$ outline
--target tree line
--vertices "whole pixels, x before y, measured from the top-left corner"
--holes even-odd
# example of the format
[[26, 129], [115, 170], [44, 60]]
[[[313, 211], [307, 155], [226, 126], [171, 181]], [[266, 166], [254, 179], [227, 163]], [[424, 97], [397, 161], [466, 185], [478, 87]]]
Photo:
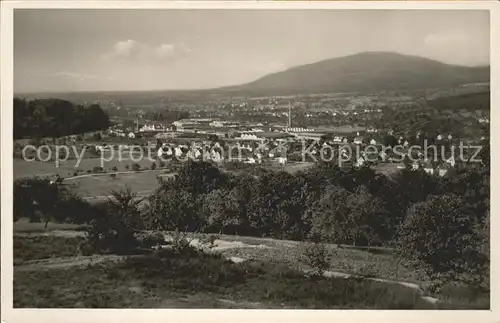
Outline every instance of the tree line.
[[65, 100], [57, 99], [41, 99], [29, 100], [18, 98], [14, 98], [14, 139], [29, 138], [40, 138], [51, 137], [55, 138], [68, 135], [76, 134], [80, 134], [91, 131], [104, 129], [110, 126], [109, 116], [104, 112], [98, 104], [93, 104], [89, 106], [77, 105]]
[[425, 268], [431, 277], [462, 281], [485, 289], [489, 288], [489, 210], [490, 176], [488, 163], [458, 169], [453, 176], [443, 177], [429, 175], [423, 171], [403, 170], [391, 178], [376, 173], [369, 167], [342, 169], [332, 163], [320, 163], [313, 169], [293, 174], [282, 172], [262, 172], [259, 176], [227, 174], [206, 162], [190, 162], [178, 172], [177, 178], [160, 181], [160, 186], [148, 200], [148, 208], [143, 214], [144, 228], [156, 230], [235, 234], [362, 246], [376, 246], [393, 247], [401, 258]]
[[41, 219], [88, 223], [92, 245], [107, 245], [112, 251], [131, 245], [135, 231], [150, 230], [235, 234], [372, 247], [376, 246], [393, 247], [403, 258], [425, 266], [431, 275], [453, 279], [459, 279], [481, 286], [489, 283], [489, 221], [490, 173], [488, 164], [460, 169], [453, 176], [445, 177], [432, 176], [423, 171], [403, 170], [391, 178], [376, 173], [369, 167], [342, 169], [331, 163], [320, 163], [314, 168], [294, 174], [283, 172], [262, 171], [259, 175], [236, 175], [222, 172], [210, 163], [189, 161], [181, 168], [175, 178], [159, 179], [159, 186], [153, 194], [143, 201], [129, 190], [121, 193], [115, 192], [111, 200], [101, 205], [91, 205], [72, 194], [63, 186], [34, 179], [16, 180], [14, 187], [14, 210], [16, 218], [23, 216], [37, 221]]

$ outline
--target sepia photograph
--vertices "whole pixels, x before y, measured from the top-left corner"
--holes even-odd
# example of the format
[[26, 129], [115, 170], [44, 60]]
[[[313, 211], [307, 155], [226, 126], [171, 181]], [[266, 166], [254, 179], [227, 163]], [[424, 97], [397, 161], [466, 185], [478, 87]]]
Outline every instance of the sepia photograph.
[[255, 309], [490, 310], [490, 190], [491, 22], [490, 9], [358, 9], [265, 7], [241, 8], [222, 5], [216, 8], [15, 8], [12, 14], [13, 73], [10, 121], [2, 118], [2, 128], [11, 129], [12, 137], [2, 137], [2, 185], [12, 188], [11, 214], [2, 214], [2, 226], [12, 225], [12, 305], [14, 309], [68, 308], [87, 309]]

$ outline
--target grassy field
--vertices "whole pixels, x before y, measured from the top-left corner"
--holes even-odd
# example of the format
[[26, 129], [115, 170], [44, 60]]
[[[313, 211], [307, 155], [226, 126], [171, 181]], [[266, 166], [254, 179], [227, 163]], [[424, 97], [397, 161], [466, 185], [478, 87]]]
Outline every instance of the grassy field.
[[159, 186], [157, 176], [164, 177], [173, 176], [165, 173], [162, 169], [157, 171], [136, 172], [118, 174], [114, 177], [108, 175], [90, 176], [72, 179], [64, 182], [72, 186], [73, 190], [83, 197], [98, 196], [106, 196], [113, 190], [129, 186], [132, 190], [140, 195], [147, 195], [155, 190]]
[[13, 223], [13, 229], [14, 233], [31, 233], [48, 232], [56, 230], [68, 230], [74, 231], [79, 230], [84, 227], [76, 224], [64, 223], [59, 223], [49, 222], [45, 229], [45, 223], [35, 223], [29, 222], [29, 220], [25, 218], [22, 218], [17, 221]]
[[99, 264], [91, 266], [48, 270], [19, 270], [15, 266], [14, 277], [14, 307], [33, 307], [50, 308], [65, 307], [106, 308], [166, 308], [170, 307], [193, 308], [338, 308], [433, 308], [421, 300], [412, 289], [356, 279], [314, 278], [305, 277], [301, 272], [289, 268], [285, 265], [272, 264], [261, 261], [251, 261], [241, 264], [235, 264], [218, 255], [192, 252], [183, 254], [169, 253], [162, 257], [148, 256], [129, 258], [122, 262]]
[[[484, 294], [478, 295], [457, 286], [446, 286], [440, 296], [447, 302], [436, 305], [424, 302], [417, 291], [405, 286], [358, 278], [305, 277], [296, 256], [302, 243], [267, 239], [227, 236], [222, 236], [220, 246], [238, 242], [241, 246], [219, 250], [209, 254], [196, 252], [174, 253], [168, 252], [161, 257], [154, 255], [122, 257], [120, 261], [105, 261], [104, 256], [97, 255], [91, 262], [80, 260], [78, 246], [83, 238], [25, 234], [14, 236], [14, 307], [124, 307], [153, 308], [157, 307], [198, 308], [426, 308], [489, 308], [489, 296]], [[329, 257], [330, 269], [367, 276], [387, 277], [394, 274], [394, 257], [387, 253], [373, 253], [363, 250], [347, 249], [329, 245]], [[416, 272], [402, 267], [398, 280], [417, 281]], [[246, 259], [241, 264], [226, 260], [232, 257]], [[43, 267], [47, 262], [62, 266]], [[51, 230], [61, 230], [56, 225]], [[425, 286], [425, 282], [419, 281], [420, 286]], [[67, 265], [77, 261], [76, 265]]]
[[21, 264], [27, 261], [42, 259], [65, 257], [74, 256], [78, 254], [78, 245], [85, 239], [82, 237], [71, 238], [51, 236], [31, 236], [14, 236], [13, 241], [14, 264], [16, 265]]
[[[74, 173], [79, 170], [81, 174], [85, 174], [88, 170], [92, 171], [95, 167], [101, 167], [101, 158], [86, 158], [88, 159], [83, 159], [79, 165], [77, 165], [78, 160], [69, 160], [65, 162], [61, 162], [57, 168], [55, 162], [27, 161], [20, 159], [13, 159], [14, 178], [38, 176], [51, 176], [57, 174], [63, 177], [73, 176]], [[127, 171], [126, 166], [130, 166], [135, 162], [131, 160], [124, 160], [122, 161], [115, 160], [103, 163], [105, 171], [109, 171], [114, 167], [116, 167], [118, 171]], [[151, 168], [152, 162], [147, 159], [136, 162], [143, 168]]]
[[[397, 264], [396, 256], [385, 254], [374, 254], [366, 251], [338, 248], [335, 246], [329, 246], [329, 254], [327, 259], [331, 270], [338, 272], [365, 276], [368, 277], [378, 277], [387, 279], [402, 280], [425, 286], [426, 274]], [[230, 256], [239, 257], [245, 259], [260, 259], [272, 263], [285, 263], [291, 267], [298, 268], [300, 265], [297, 257], [300, 252], [300, 246], [283, 246], [272, 248], [234, 248], [223, 251], [226, 256]]]
[[[49, 162], [28, 162], [21, 160], [14, 160], [14, 177], [17, 178], [37, 176], [42, 177], [57, 174], [65, 178], [64, 183], [68, 185], [74, 191], [82, 197], [86, 197], [107, 196], [113, 190], [127, 186], [130, 186], [132, 190], [140, 195], [147, 195], [159, 186], [157, 176], [164, 177], [173, 175], [165, 173], [167, 169], [146, 170], [138, 172], [133, 172], [125, 168], [125, 165], [131, 165], [131, 163], [107, 163], [104, 171], [110, 171], [113, 165], [117, 165], [118, 174], [113, 175], [109, 174], [99, 174], [85, 172], [101, 165], [99, 159], [84, 159], [79, 168], [74, 168], [75, 161], [69, 161], [56, 168], [54, 164]], [[148, 168], [152, 165], [149, 161], [144, 161], [138, 164], [144, 168]], [[74, 176], [77, 169], [84, 171]]]
[[[107, 174], [97, 174], [87, 171], [93, 171], [95, 167], [101, 167], [101, 161], [98, 157], [89, 159], [83, 159], [78, 167], [75, 167], [77, 160], [70, 160], [63, 162], [56, 168], [54, 162], [44, 162], [36, 161], [30, 162], [18, 159], [14, 159], [14, 178], [30, 177], [34, 176], [45, 177], [49, 177], [58, 174], [62, 177], [66, 178], [65, 183], [70, 185], [80, 196], [84, 197], [109, 195], [110, 191], [114, 190], [118, 187], [130, 186], [134, 192], [144, 195], [148, 194], [158, 187], [158, 182], [157, 176], [172, 176], [165, 174], [165, 169], [159, 169], [152, 171], [131, 172], [125, 168], [132, 165], [133, 161], [115, 161], [104, 163], [104, 170], [114, 172], [114, 167], [120, 172], [129, 172], [127, 173], [119, 173], [114, 176]], [[293, 173], [311, 167], [313, 163], [292, 163], [283, 167], [269, 168], [276, 170], [281, 170]], [[143, 160], [138, 163], [142, 169], [148, 169], [152, 166], [150, 160]], [[78, 170], [77, 177], [72, 179]]]

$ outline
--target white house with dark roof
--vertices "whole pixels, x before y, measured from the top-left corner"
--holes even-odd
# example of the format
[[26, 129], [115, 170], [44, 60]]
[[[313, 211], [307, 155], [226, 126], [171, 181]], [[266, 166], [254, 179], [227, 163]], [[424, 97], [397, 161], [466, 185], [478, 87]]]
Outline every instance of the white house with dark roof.
[[363, 137], [359, 136], [358, 136], [354, 138], [353, 142], [356, 144], [362, 144], [364, 139]]

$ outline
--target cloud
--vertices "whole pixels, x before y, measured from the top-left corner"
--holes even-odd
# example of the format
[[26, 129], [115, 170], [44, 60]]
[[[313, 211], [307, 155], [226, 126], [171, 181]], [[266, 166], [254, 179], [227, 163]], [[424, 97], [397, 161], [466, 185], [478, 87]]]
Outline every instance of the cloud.
[[82, 81], [90, 79], [94, 79], [97, 77], [93, 75], [91, 75], [71, 72], [65, 71], [59, 71], [61, 72], [51, 73], [53, 74], [48, 74], [49, 77], [67, 79], [76, 80], [80, 80]]
[[110, 54], [112, 56], [129, 56], [133, 54], [133, 52], [137, 50], [139, 45], [135, 40], [129, 39], [130, 40], [120, 41], [116, 43], [113, 49]]
[[123, 62], [139, 62], [162, 61], [168, 61], [180, 58], [188, 55], [191, 51], [184, 43], [176, 44], [166, 44], [152, 45], [131, 39], [127, 40], [119, 41], [113, 45], [110, 51], [103, 54], [101, 58], [105, 60], [115, 60]]
[[155, 49], [156, 53], [154, 53], [160, 57], [168, 57], [174, 54], [176, 49], [174, 45], [172, 44], [161, 44], [156, 50]]
[[424, 41], [426, 45], [434, 47], [442, 47], [453, 46], [460, 45], [458, 46], [466, 45], [470, 40], [468, 36], [464, 34], [457, 33], [453, 34], [448, 33], [444, 34], [429, 34], [425, 37]]
[[482, 64], [489, 64], [490, 59], [488, 50], [487, 52], [482, 49], [488, 48], [489, 38], [473, 37], [466, 33], [456, 33], [436, 33], [427, 35], [424, 40], [425, 55], [432, 58], [453, 64], [465, 65], [469, 65], [473, 66], [478, 64], [478, 62], [485, 62]]

